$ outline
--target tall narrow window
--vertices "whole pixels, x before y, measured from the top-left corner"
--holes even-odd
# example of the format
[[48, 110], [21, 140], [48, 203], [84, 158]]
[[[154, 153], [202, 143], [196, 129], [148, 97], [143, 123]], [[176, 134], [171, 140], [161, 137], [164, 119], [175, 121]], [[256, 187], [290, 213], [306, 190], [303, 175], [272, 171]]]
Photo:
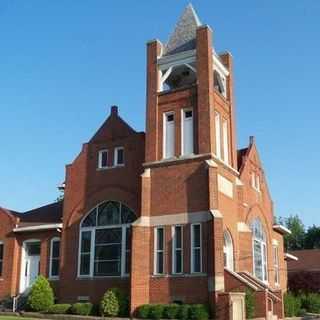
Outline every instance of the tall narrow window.
[[191, 227], [191, 272], [194, 273], [198, 273], [202, 271], [202, 251], [201, 244], [202, 246], [201, 236], [201, 224], [192, 224]]
[[274, 281], [277, 286], [280, 282], [279, 267], [279, 257], [278, 246], [274, 246], [273, 249], [274, 268]]
[[126, 260], [125, 267], [125, 274], [129, 274], [130, 273], [131, 257], [131, 249], [130, 251], [131, 243], [131, 229], [129, 226], [127, 229], [126, 227], [126, 231], [125, 252], [125, 262]]
[[124, 148], [122, 147], [117, 147], [116, 149], [115, 147], [114, 156], [114, 166], [123, 166], [124, 164]]
[[3, 275], [3, 264], [4, 250], [4, 246], [3, 242], [0, 242], [0, 277], [4, 276]]
[[162, 227], [157, 227], [159, 228], [155, 228], [155, 261], [154, 265], [155, 269], [155, 274], [163, 274], [164, 272], [164, 228]]
[[217, 158], [221, 159], [221, 122], [220, 115], [217, 111], [215, 114], [215, 132], [216, 150], [216, 154]]
[[175, 153], [175, 129], [174, 114], [172, 113], [167, 113], [165, 114], [164, 115], [164, 135], [163, 139], [164, 143], [163, 157], [165, 158], [169, 158], [174, 157]]
[[108, 167], [108, 150], [100, 150], [98, 154], [98, 167], [99, 169], [103, 169]]
[[183, 230], [182, 226], [173, 226], [173, 238], [172, 245], [173, 243], [172, 262], [172, 269], [174, 274], [178, 274], [183, 273]]
[[82, 276], [90, 275], [91, 273], [91, 251], [92, 231], [83, 231], [81, 232], [80, 253], [80, 266], [79, 275]]
[[60, 238], [54, 238], [51, 240], [50, 251], [50, 275], [49, 273], [50, 278], [58, 278], [59, 276], [59, 271], [60, 251]]
[[223, 158], [224, 162], [229, 163], [229, 151], [228, 134], [228, 124], [227, 120], [224, 120], [223, 123]]
[[224, 267], [232, 271], [234, 270], [234, 263], [233, 248], [233, 244], [231, 236], [229, 232], [225, 230], [224, 235], [224, 245], [223, 249], [224, 253]]
[[193, 111], [191, 110], [183, 110], [182, 113], [182, 141], [182, 155], [189, 155], [193, 153], [194, 151], [194, 142], [193, 121]]

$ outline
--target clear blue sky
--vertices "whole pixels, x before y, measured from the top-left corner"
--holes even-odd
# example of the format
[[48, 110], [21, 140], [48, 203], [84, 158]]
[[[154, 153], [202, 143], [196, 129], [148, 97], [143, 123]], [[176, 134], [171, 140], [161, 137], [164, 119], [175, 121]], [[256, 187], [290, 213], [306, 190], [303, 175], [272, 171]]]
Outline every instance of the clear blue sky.
[[[0, 205], [22, 211], [54, 200], [58, 195], [56, 186], [64, 180], [64, 166], [72, 161], [80, 150], [82, 143], [87, 141], [109, 114], [109, 105], [116, 104], [120, 106], [120, 113], [136, 130], [144, 130], [145, 98], [145, 42], [156, 37], [165, 42], [187, 2], [174, 0], [150, 1], [122, 1], [88, 0], [66, 1], [36, 0], [26, 1], [0, 0]], [[195, 0], [193, 4], [202, 22], [210, 25], [214, 31], [214, 43], [217, 51], [229, 50], [234, 55], [237, 115], [238, 145], [242, 147], [247, 145], [249, 135], [255, 135], [274, 201], [277, 215], [286, 216], [298, 212], [307, 225], [320, 223], [320, 175], [319, 171], [320, 157], [320, 80], [320, 0], [205, 1]]]

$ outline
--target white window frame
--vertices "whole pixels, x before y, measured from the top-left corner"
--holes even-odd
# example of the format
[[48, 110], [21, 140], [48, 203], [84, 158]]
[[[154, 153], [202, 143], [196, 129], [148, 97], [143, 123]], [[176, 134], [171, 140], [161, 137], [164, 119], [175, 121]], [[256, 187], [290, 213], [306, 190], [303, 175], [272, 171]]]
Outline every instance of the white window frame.
[[[117, 167], [123, 167], [125, 164], [125, 154], [124, 149], [125, 151], [124, 147], [120, 146], [122, 147], [116, 147], [114, 150], [114, 166]], [[123, 150], [123, 163], [119, 164], [118, 161], [118, 152], [119, 150]]]
[[[183, 249], [183, 226], [181, 225], [176, 225], [172, 226], [172, 274], [182, 274], [184, 273], [183, 262], [184, 258]], [[176, 238], [175, 236], [177, 227], [181, 228], [181, 248], [177, 248], [176, 245]], [[180, 251], [181, 253], [181, 272], [177, 272], [176, 269], [176, 255], [177, 251]]]
[[[176, 143], [175, 138], [176, 140], [175, 133], [175, 123], [176, 117], [174, 111], [171, 111], [163, 113], [163, 159], [169, 159], [174, 158], [175, 154], [175, 147]], [[167, 132], [166, 134], [167, 128], [166, 130], [167, 124], [167, 116], [170, 116], [168, 115], [173, 115], [174, 130], [173, 131], [173, 155], [168, 156], [166, 150], [166, 144]]]
[[229, 270], [234, 271], [234, 254], [233, 241], [231, 235], [229, 231], [225, 230], [224, 233], [224, 244], [223, 249], [225, 257], [225, 265], [224, 267]]
[[[59, 237], [55, 237], [50, 240], [50, 253], [49, 270], [49, 278], [52, 279], [59, 279], [60, 269], [60, 265], [61, 247], [61, 238]], [[52, 271], [53, 249], [53, 243], [55, 242], [59, 242], [59, 259], [58, 257], [59, 265], [59, 270], [58, 275], [52, 275]]]
[[222, 129], [223, 147], [223, 161], [228, 164], [229, 164], [229, 143], [228, 124], [228, 120], [224, 119], [223, 118], [222, 125]]
[[215, 111], [215, 142], [216, 146], [215, 154], [218, 159], [221, 159], [221, 116], [219, 112]]
[[[193, 154], [194, 154], [194, 112], [192, 108], [185, 108], [181, 110], [181, 155], [185, 156], [189, 156]], [[184, 126], [185, 121], [191, 121], [192, 123], [192, 152], [190, 153], [188, 153], [184, 150], [185, 148], [184, 144], [185, 140], [185, 124]], [[192, 116], [190, 120], [185, 120], [188, 119], [190, 118], [186, 118], [186, 112], [190, 112], [190, 111], [192, 112]]]
[[[202, 273], [202, 227], [201, 223], [195, 223], [190, 225], [191, 229], [191, 268], [190, 267], [191, 273]], [[194, 247], [194, 227], [196, 226], [200, 226], [199, 231], [200, 229], [200, 247]], [[194, 251], [196, 250], [200, 250], [200, 269], [199, 271], [195, 271], [194, 264]]]
[[260, 176], [253, 171], [252, 170], [251, 177], [251, 184], [252, 188], [259, 192], [260, 192], [261, 188], [260, 190]]
[[278, 245], [274, 245], [273, 248], [273, 254], [274, 270], [275, 274], [274, 279], [275, 285], [278, 286], [280, 285], [280, 273], [279, 256], [279, 249]]
[[[165, 273], [165, 242], [166, 244], [165, 237], [165, 228], [162, 226], [158, 227], [155, 227], [154, 230], [154, 275], [164, 275]], [[163, 249], [158, 249], [158, 230], [162, 230], [163, 232]], [[163, 255], [163, 267], [162, 265], [163, 272], [161, 273], [158, 272], [158, 253], [162, 253]]]
[[[98, 155], [98, 169], [105, 169], [109, 168], [108, 163], [109, 157], [109, 153], [108, 149], [101, 149], [103, 150], [99, 150]], [[106, 166], [102, 166], [102, 161], [104, 152], [105, 153], [107, 154], [107, 164]]]

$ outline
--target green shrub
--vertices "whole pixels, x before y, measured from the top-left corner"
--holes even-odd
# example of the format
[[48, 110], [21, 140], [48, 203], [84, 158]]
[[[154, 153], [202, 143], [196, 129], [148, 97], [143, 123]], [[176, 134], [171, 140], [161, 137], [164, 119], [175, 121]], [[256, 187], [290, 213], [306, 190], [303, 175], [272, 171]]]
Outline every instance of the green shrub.
[[92, 303], [86, 302], [84, 303], [76, 303], [72, 305], [71, 309], [71, 313], [77, 315], [81, 315], [86, 316], [91, 314], [93, 307]]
[[300, 298], [293, 295], [293, 294], [289, 292], [284, 295], [284, 302], [285, 316], [288, 317], [298, 316], [300, 314], [301, 304], [301, 300]]
[[163, 315], [165, 319], [176, 319], [180, 308], [180, 305], [176, 304], [169, 304], [164, 306], [164, 311]]
[[153, 304], [155, 305], [150, 305], [150, 309], [149, 316], [151, 319], [161, 319], [163, 317], [164, 309], [164, 305], [158, 304]]
[[35, 311], [47, 311], [54, 303], [54, 294], [49, 282], [46, 278], [40, 275], [41, 276], [38, 276], [36, 280], [32, 286], [29, 294], [27, 300], [27, 307], [32, 310]]
[[206, 306], [202, 304], [196, 304], [190, 306], [189, 317], [192, 320], [205, 320], [209, 319], [209, 314], [208, 310]]
[[314, 293], [308, 293], [310, 294], [302, 295], [301, 298], [301, 305], [307, 312], [314, 313], [320, 313], [320, 294]]
[[114, 290], [110, 289], [104, 295], [101, 301], [100, 307], [101, 309], [101, 314], [104, 316], [116, 317], [119, 313], [119, 303], [118, 298]]
[[253, 291], [250, 289], [246, 289], [245, 295], [245, 299], [246, 317], [247, 319], [251, 319], [254, 317], [255, 307], [255, 300]]
[[181, 304], [183, 305], [180, 305], [179, 310], [177, 316], [178, 319], [183, 320], [188, 320], [189, 318], [190, 305], [185, 304]]
[[138, 313], [138, 318], [147, 319], [149, 318], [150, 311], [151, 307], [151, 305], [147, 304], [143, 305], [142, 305], [139, 307], [138, 308], [137, 315]]
[[71, 304], [54, 304], [48, 308], [47, 312], [51, 314], [67, 314], [71, 307]]

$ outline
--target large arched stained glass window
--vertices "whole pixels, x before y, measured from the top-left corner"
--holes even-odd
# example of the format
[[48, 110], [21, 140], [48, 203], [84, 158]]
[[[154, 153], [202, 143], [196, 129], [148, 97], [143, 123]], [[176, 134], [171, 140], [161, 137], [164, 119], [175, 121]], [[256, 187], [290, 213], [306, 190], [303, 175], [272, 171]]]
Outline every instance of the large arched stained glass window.
[[136, 217], [133, 211], [122, 203], [114, 201], [107, 201], [100, 204], [89, 212], [89, 213], [82, 221], [80, 227], [79, 261], [78, 276], [124, 276], [130, 273], [130, 260], [131, 224], [135, 221]]
[[253, 267], [254, 275], [260, 280], [265, 282], [268, 280], [267, 263], [267, 254], [266, 237], [264, 229], [262, 224], [259, 218], [255, 218], [251, 224], [252, 235], [253, 247]]

